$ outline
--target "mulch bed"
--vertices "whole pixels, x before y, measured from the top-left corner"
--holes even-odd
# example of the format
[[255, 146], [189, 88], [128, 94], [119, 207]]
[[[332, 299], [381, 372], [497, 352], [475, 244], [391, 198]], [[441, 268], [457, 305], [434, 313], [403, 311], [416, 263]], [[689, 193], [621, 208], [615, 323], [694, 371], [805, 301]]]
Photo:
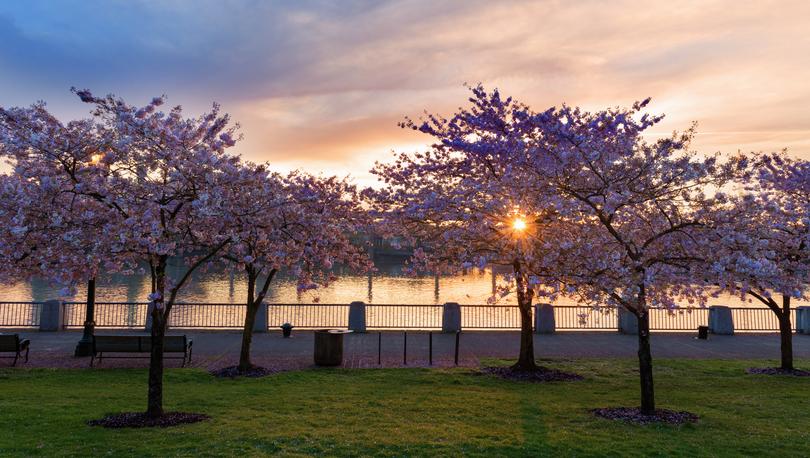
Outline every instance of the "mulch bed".
[[615, 408], [605, 408], [591, 409], [590, 411], [593, 415], [606, 419], [624, 421], [630, 423], [642, 425], [653, 423], [663, 423], [675, 425], [690, 423], [696, 423], [699, 417], [692, 413], [685, 411], [675, 411], [664, 409], [656, 409], [654, 415], [648, 415], [642, 414], [640, 408], [634, 407], [617, 407]]
[[535, 370], [527, 370], [517, 369], [507, 366], [499, 367], [484, 367], [480, 369], [482, 373], [493, 375], [509, 380], [515, 381], [534, 382], [578, 381], [584, 378], [580, 375], [540, 366]]
[[776, 367], [767, 367], [763, 368], [748, 368], [745, 373], [756, 375], [783, 375], [790, 376], [805, 377], [810, 376], [810, 371], [796, 369], [790, 370], [786, 370]]
[[281, 371], [258, 366], [252, 366], [248, 371], [242, 372], [239, 371], [238, 366], [230, 366], [223, 368], [210, 371], [210, 374], [216, 377], [227, 378], [245, 377], [252, 378], [256, 378], [263, 377], [275, 374]]
[[156, 418], [150, 417], [146, 413], [138, 412], [126, 412], [128, 413], [112, 414], [100, 419], [87, 421], [87, 424], [91, 426], [99, 426], [107, 428], [132, 428], [155, 427], [169, 427], [184, 424], [196, 423], [210, 419], [209, 415], [195, 413], [177, 412], [168, 412], [161, 416]]

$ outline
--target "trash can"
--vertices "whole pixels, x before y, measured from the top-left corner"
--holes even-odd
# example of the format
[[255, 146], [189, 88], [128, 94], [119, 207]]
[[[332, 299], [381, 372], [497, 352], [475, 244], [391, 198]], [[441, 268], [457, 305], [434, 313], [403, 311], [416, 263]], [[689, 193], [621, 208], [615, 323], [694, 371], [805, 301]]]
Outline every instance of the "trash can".
[[314, 361], [317, 366], [338, 366], [342, 365], [343, 353], [343, 335], [352, 332], [351, 330], [344, 330], [325, 329], [321, 330], [316, 330], [314, 336]]

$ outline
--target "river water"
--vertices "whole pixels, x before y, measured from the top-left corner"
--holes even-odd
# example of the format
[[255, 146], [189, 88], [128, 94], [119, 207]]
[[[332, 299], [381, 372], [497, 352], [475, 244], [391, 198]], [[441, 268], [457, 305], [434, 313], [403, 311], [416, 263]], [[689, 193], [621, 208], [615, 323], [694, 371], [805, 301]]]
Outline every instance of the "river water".
[[[493, 272], [489, 269], [482, 271], [475, 269], [461, 275], [437, 277], [428, 276], [414, 277], [403, 273], [403, 262], [395, 258], [384, 258], [375, 262], [378, 271], [371, 275], [360, 275], [349, 272], [336, 272], [338, 280], [327, 287], [298, 294], [294, 279], [282, 273], [273, 279], [266, 303], [303, 303], [345, 304], [356, 301], [378, 304], [438, 304], [450, 301], [471, 304], [484, 304], [491, 295], [493, 287]], [[178, 298], [179, 302], [244, 303], [247, 295], [246, 277], [240, 273], [232, 274], [221, 268], [194, 274], [191, 280], [181, 291]], [[150, 287], [149, 275], [113, 275], [98, 278], [96, 298], [98, 302], [146, 302]], [[41, 280], [34, 280], [3, 286], [0, 292], [0, 301], [41, 301], [55, 299], [83, 301], [86, 293], [85, 285], [79, 285], [74, 296], [60, 296], [60, 287]], [[507, 297], [500, 301], [506, 304], [514, 303], [513, 298]], [[503, 276], [497, 275], [497, 281], [501, 281]]]
[[[457, 302], [463, 304], [485, 304], [492, 294], [494, 283], [502, 281], [502, 275], [493, 273], [489, 268], [483, 270], [473, 269], [460, 275], [436, 277], [429, 276], [413, 277], [403, 273], [403, 263], [399, 258], [382, 258], [376, 260], [377, 272], [370, 276], [353, 274], [349, 272], [337, 272], [339, 280], [327, 287], [299, 294], [294, 280], [287, 275], [281, 274], [274, 279], [266, 302], [271, 303], [302, 304], [317, 303], [328, 304], [347, 304], [353, 301], [363, 301], [370, 304], [441, 304], [445, 302]], [[221, 269], [197, 273], [182, 290], [178, 302], [231, 303], [241, 304], [246, 300], [246, 281], [243, 274], [231, 274]], [[149, 293], [150, 281], [148, 275], [106, 275], [97, 280], [97, 302], [146, 302]], [[0, 301], [43, 301], [51, 299], [83, 301], [85, 297], [85, 286], [80, 284], [74, 296], [59, 296], [60, 287], [40, 280], [0, 286]], [[724, 295], [710, 301], [711, 304], [739, 307], [763, 307], [759, 302], [752, 303], [743, 301], [738, 297]], [[514, 296], [499, 299], [498, 304], [516, 304]], [[560, 301], [572, 305], [574, 301]], [[806, 305], [800, 301], [794, 305]]]

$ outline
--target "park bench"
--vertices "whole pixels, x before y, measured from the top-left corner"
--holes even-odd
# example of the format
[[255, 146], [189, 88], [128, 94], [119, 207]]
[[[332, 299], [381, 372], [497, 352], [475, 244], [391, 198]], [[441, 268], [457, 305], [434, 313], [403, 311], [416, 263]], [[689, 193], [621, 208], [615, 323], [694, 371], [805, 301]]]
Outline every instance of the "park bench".
[[[123, 335], [96, 335], [93, 340], [93, 348], [90, 363], [92, 368], [96, 358], [100, 364], [103, 357], [110, 358], [150, 358], [149, 354], [151, 350], [151, 336]], [[182, 366], [191, 361], [192, 353], [192, 340], [183, 335], [181, 336], [165, 336], [164, 339], [164, 359], [183, 359]], [[147, 353], [147, 356], [125, 356], [120, 354], [132, 354], [134, 353]], [[166, 353], [182, 353], [182, 356], [171, 357], [165, 356]], [[108, 356], [110, 352], [115, 356]]]
[[29, 347], [30, 341], [27, 339], [20, 339], [19, 334], [12, 334], [4, 335], [0, 334], [0, 352], [9, 352], [14, 353], [14, 356], [5, 356], [2, 358], [13, 358], [12, 366], [15, 366], [23, 351], [25, 351], [25, 362], [28, 362]]

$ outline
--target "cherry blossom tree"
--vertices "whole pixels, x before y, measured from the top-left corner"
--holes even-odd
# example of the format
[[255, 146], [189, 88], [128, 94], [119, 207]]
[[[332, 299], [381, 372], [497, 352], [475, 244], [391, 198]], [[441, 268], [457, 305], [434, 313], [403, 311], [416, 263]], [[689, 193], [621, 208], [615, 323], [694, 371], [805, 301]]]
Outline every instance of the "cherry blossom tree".
[[[50, 252], [53, 245], [50, 241], [52, 233], [47, 215], [39, 211], [43, 197], [40, 186], [15, 174], [5, 175], [0, 175], [0, 218], [3, 222], [0, 230], [2, 234], [0, 249], [0, 282], [7, 284], [28, 279], [42, 273], [40, 266], [43, 258]], [[43, 251], [47, 254], [38, 256]]]
[[27, 181], [16, 175], [2, 175], [0, 179], [0, 219], [14, 223], [1, 229], [3, 242], [0, 248], [1, 279], [6, 283], [42, 278], [62, 287], [62, 295], [74, 295], [77, 283], [87, 283], [86, 312], [83, 335], [76, 347], [75, 356], [89, 356], [91, 352], [94, 327], [95, 284], [101, 273], [132, 273], [135, 262], [118, 246], [109, 243], [103, 232], [107, 226], [107, 208], [94, 201], [53, 189], [44, 190], [41, 184]]
[[[528, 263], [516, 263], [516, 277], [526, 276], [523, 285], [517, 281], [519, 302], [521, 288], [527, 288], [526, 297], [541, 296], [554, 300], [562, 296], [574, 296], [598, 309], [623, 307], [637, 317], [642, 414], [655, 413], [652, 361], [650, 349], [649, 310], [655, 308], [676, 309], [680, 301], [704, 305], [708, 285], [691, 277], [705, 247], [697, 241], [712, 209], [726, 201], [709, 192], [720, 188], [731, 178], [734, 162], [720, 164], [716, 156], [702, 157], [688, 149], [693, 130], [648, 143], [642, 135], [662, 118], [641, 113], [648, 101], [635, 104], [631, 109], [614, 109], [590, 113], [566, 105], [540, 112], [478, 86], [472, 88], [471, 109], [462, 109], [450, 120], [431, 115], [420, 124], [408, 121], [405, 125], [439, 138], [432, 151], [412, 156], [401, 155], [396, 163], [375, 169], [390, 187], [384, 194], [400, 220], [434, 228], [440, 235], [469, 221], [469, 235], [499, 227], [506, 228], [510, 210], [528, 216], [528, 221], [539, 226], [528, 248], [520, 248]], [[508, 237], [498, 237], [506, 245], [493, 248], [494, 254], [481, 254], [468, 238], [452, 251], [460, 230], [436, 247], [461, 262], [477, 257], [488, 262], [512, 248]]]
[[[85, 121], [102, 130], [103, 148], [92, 152], [89, 163], [47, 148], [32, 149], [16, 148], [16, 169], [41, 182], [55, 178], [71, 184], [70, 193], [99, 203], [107, 209], [105, 229], [101, 235], [109, 245], [149, 264], [152, 281], [151, 308], [150, 312], [152, 343], [150, 360], [147, 416], [156, 417], [163, 415], [163, 340], [169, 315], [179, 293], [194, 271], [214, 261], [215, 256], [232, 240], [224, 218], [228, 203], [221, 198], [229, 184], [227, 179], [239, 165], [238, 157], [226, 154], [226, 149], [234, 145], [237, 126], [232, 126], [228, 115], [220, 114], [218, 104], [209, 112], [197, 118], [185, 118], [179, 105], [164, 113], [158, 108], [165, 102], [162, 96], [141, 107], [133, 106], [114, 96], [96, 97], [86, 90], [74, 90], [81, 100], [93, 106], [93, 121]], [[184, 260], [187, 266], [174, 278], [170, 278], [166, 267], [171, 258]], [[35, 131], [25, 141], [40, 141], [48, 137], [48, 130]], [[77, 136], [77, 145], [88, 140], [84, 136]], [[115, 267], [120, 267], [122, 260], [111, 260]]]
[[791, 304], [792, 299], [809, 299], [806, 289], [810, 275], [810, 162], [792, 158], [783, 153], [754, 156], [750, 159], [748, 172], [740, 177], [740, 189], [729, 199], [729, 203], [714, 214], [712, 219], [714, 231], [711, 241], [711, 250], [707, 250], [706, 277], [711, 279], [724, 291], [752, 298], [768, 307], [777, 316], [780, 331], [781, 361], [780, 368], [785, 371], [793, 371]]
[[41, 276], [72, 290], [77, 282], [87, 282], [86, 316], [83, 336], [76, 348], [76, 356], [90, 355], [94, 325], [95, 282], [102, 267], [108, 272], [130, 270], [131, 261], [118, 243], [107, 243], [108, 207], [79, 190], [80, 184], [100, 179], [100, 153], [109, 139], [108, 133], [92, 120], [86, 119], [63, 123], [46, 110], [45, 103], [38, 103], [28, 108], [0, 108], [0, 154], [6, 158], [13, 170], [12, 175], [3, 177], [5, 181], [1, 203], [4, 219], [14, 223], [4, 228], [6, 232], [0, 251], [4, 271], [17, 273], [11, 277], [19, 281]]
[[[76, 91], [81, 100], [94, 106], [94, 115], [116, 135], [103, 159], [113, 165], [103, 187], [90, 193], [98, 193], [102, 201], [119, 212], [120, 228], [114, 234], [133, 252], [148, 260], [153, 283], [151, 318], [151, 350], [147, 415], [155, 418], [163, 414], [163, 341], [169, 316], [181, 290], [195, 270], [211, 262], [232, 239], [225, 217], [229, 202], [223, 198], [229, 185], [228, 179], [239, 166], [238, 157], [226, 154], [226, 148], [234, 146], [237, 126], [231, 126], [229, 115], [221, 114], [216, 103], [211, 111], [197, 118], [185, 118], [179, 105], [166, 113], [159, 110], [165, 98], [156, 98], [144, 107], [135, 107], [114, 96], [95, 97], [88, 91]], [[170, 277], [167, 270], [170, 258], [183, 259], [187, 265], [176, 278]]]
[[503, 290], [503, 294], [515, 290], [521, 319], [520, 350], [514, 370], [533, 371], [538, 369], [534, 356], [532, 302], [537, 292], [547, 248], [536, 240], [556, 220], [550, 216], [553, 209], [550, 202], [536, 196], [534, 191], [526, 188], [531, 185], [514, 166], [522, 162], [526, 154], [521, 131], [524, 114], [528, 108], [509, 99], [502, 100], [496, 91], [490, 99], [485, 99], [482, 88], [473, 88], [472, 108], [459, 110], [450, 120], [431, 114], [421, 121], [407, 119], [400, 126], [420, 131], [437, 139], [429, 151], [412, 154], [399, 154], [392, 163], [377, 163], [372, 171], [386, 186], [375, 194], [378, 216], [382, 218], [385, 235], [401, 237], [420, 246], [412, 260], [414, 270], [438, 273], [453, 273], [472, 266], [500, 265], [512, 268], [513, 287]]
[[548, 234], [543, 243], [557, 247], [543, 265], [556, 276], [558, 291], [575, 296], [596, 307], [625, 308], [638, 319], [638, 351], [642, 414], [649, 415], [656, 413], [650, 338], [649, 309], [661, 308], [673, 311], [681, 304], [704, 305], [709, 293], [707, 283], [693, 276], [706, 247], [702, 242], [713, 209], [725, 203], [725, 195], [710, 190], [722, 188], [733, 176], [738, 161], [720, 163], [717, 156], [701, 156], [689, 149], [693, 129], [648, 143], [642, 135], [663, 118], [641, 113], [649, 100], [635, 104], [631, 109], [613, 109], [590, 113], [567, 106], [538, 113], [527, 114], [525, 132], [533, 131], [531, 151], [517, 167], [525, 174], [533, 174], [557, 196], [553, 201], [559, 219], [566, 224], [567, 230]]
[[245, 373], [256, 368], [251, 362], [250, 351], [256, 315], [264, 300], [275, 276], [282, 269], [297, 278], [299, 291], [327, 285], [336, 279], [331, 273], [332, 264], [340, 263], [355, 270], [367, 271], [371, 265], [364, 247], [352, 242], [352, 235], [368, 226], [367, 212], [359, 206], [360, 199], [354, 187], [344, 179], [315, 177], [296, 171], [286, 176], [269, 172], [266, 165], [245, 163], [228, 178], [230, 185], [223, 198], [229, 202], [226, 218], [234, 239], [222, 256], [231, 269], [242, 269], [247, 277], [247, 301], [238, 372]]

